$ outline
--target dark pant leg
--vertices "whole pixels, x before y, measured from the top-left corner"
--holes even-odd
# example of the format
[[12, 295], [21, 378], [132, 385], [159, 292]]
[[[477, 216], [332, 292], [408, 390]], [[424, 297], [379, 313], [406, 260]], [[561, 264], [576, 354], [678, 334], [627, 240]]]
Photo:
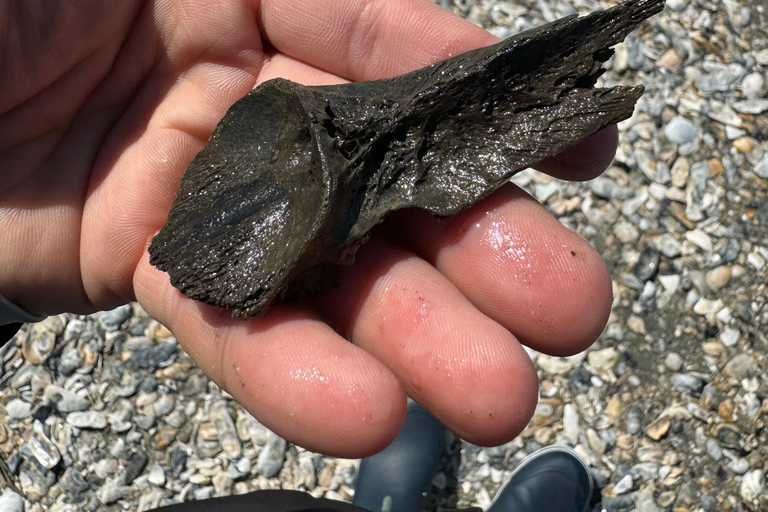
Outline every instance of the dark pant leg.
[[360, 465], [353, 503], [369, 511], [380, 511], [385, 497], [390, 496], [392, 512], [416, 512], [422, 508], [422, 494], [435, 474], [446, 443], [446, 428], [436, 419], [414, 401], [409, 399], [407, 416], [404, 425], [393, 442], [380, 453], [363, 459]]

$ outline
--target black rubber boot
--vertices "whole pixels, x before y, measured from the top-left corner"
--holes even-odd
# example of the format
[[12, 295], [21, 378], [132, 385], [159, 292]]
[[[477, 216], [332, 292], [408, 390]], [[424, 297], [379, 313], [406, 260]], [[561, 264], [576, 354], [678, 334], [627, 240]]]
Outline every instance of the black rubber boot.
[[415, 402], [409, 399], [406, 420], [400, 432], [392, 443], [380, 453], [362, 460], [358, 471], [353, 504], [375, 512], [389, 509], [393, 512], [414, 512], [419, 510], [423, 494], [434, 475], [446, 444], [446, 428]]
[[493, 500], [488, 512], [586, 512], [589, 508], [593, 490], [593, 480], [587, 464], [570, 448], [558, 446], [550, 446], [534, 453], [520, 463], [510, 475]]

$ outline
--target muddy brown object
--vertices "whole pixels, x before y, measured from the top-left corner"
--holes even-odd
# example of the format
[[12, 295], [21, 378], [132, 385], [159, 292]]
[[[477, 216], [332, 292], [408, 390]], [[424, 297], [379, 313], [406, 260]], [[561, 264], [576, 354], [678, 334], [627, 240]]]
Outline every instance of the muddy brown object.
[[150, 245], [151, 264], [169, 273], [172, 284], [192, 299], [230, 309], [234, 317], [261, 316], [274, 301], [327, 287], [334, 265], [352, 263], [356, 250], [389, 212], [414, 206], [440, 216], [452, 216], [496, 190], [517, 172], [558, 153], [602, 129], [629, 117], [643, 87], [593, 88], [604, 63], [612, 54], [611, 46], [619, 42], [643, 20], [662, 10], [664, 0], [634, 0], [578, 19], [575, 15], [393, 79], [311, 88], [282, 79], [266, 81], [232, 106], [186, 171], [165, 225]]

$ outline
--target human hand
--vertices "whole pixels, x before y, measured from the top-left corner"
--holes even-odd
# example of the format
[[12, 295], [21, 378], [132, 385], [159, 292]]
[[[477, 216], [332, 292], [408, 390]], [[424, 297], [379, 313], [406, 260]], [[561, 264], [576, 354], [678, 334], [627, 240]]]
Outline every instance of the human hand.
[[[3, 178], [0, 187], [0, 294], [33, 313], [86, 312], [110, 308], [134, 299], [169, 328], [204, 370], [265, 425], [289, 440], [313, 450], [344, 457], [362, 456], [380, 450], [395, 436], [405, 416], [406, 392], [460, 436], [476, 444], [498, 444], [522, 431], [537, 401], [536, 373], [520, 342], [547, 353], [562, 355], [582, 350], [597, 338], [607, 319], [611, 298], [610, 278], [599, 255], [522, 191], [510, 185], [456, 217], [443, 222], [416, 211], [394, 214], [360, 251], [354, 266], [342, 269], [340, 287], [306, 303], [275, 306], [263, 319], [232, 320], [227, 312], [187, 299], [171, 286], [167, 275], [148, 264], [147, 246], [165, 221], [183, 172], [229, 106], [260, 82], [279, 76], [310, 85], [391, 77], [496, 40], [492, 35], [424, 0], [379, 1], [367, 0], [246, 1], [212, 2], [201, 0], [22, 2], [0, 1], [0, 166]], [[539, 166], [554, 176], [579, 180], [594, 177], [606, 167], [615, 150], [616, 130], [611, 128]]]

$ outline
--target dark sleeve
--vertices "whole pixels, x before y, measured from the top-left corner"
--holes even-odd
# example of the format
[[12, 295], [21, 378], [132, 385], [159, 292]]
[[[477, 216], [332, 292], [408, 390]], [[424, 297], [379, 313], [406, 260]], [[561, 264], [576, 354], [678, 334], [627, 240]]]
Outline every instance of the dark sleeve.
[[370, 512], [367, 510], [356, 506], [349, 503], [322, 498], [314, 498], [307, 492], [283, 490], [258, 490], [247, 494], [214, 498], [198, 501], [193, 501], [154, 509], [149, 512]]
[[4, 345], [16, 334], [23, 324], [21, 323], [12, 323], [14, 324], [0, 325], [0, 348]]

